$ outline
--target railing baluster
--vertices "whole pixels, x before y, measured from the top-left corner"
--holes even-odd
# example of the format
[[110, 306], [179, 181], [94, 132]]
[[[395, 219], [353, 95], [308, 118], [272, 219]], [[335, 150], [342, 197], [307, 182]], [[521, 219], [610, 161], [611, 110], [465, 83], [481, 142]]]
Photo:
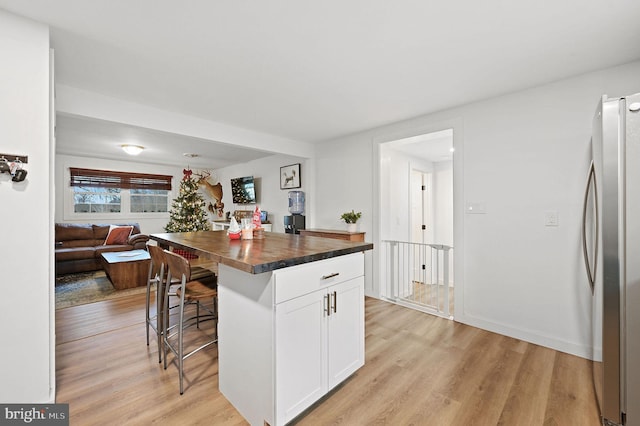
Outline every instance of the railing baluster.
[[[383, 257], [382, 270], [387, 273], [382, 275], [386, 284], [383, 288], [387, 289], [383, 296], [401, 304], [415, 307], [426, 312], [430, 312], [440, 316], [450, 317], [450, 251], [452, 247], [447, 245], [414, 243], [390, 240], [383, 240], [382, 252], [387, 255]], [[439, 294], [442, 288], [443, 294]]]
[[444, 313], [446, 316], [450, 316], [449, 301], [449, 248], [443, 250], [443, 271], [444, 305]]

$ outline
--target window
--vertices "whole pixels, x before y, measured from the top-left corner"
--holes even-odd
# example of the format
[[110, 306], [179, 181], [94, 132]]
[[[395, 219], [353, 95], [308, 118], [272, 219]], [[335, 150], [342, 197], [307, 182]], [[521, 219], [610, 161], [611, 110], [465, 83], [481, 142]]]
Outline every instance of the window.
[[73, 188], [74, 192], [74, 213], [117, 213], [121, 212], [121, 190], [118, 188], [98, 188], [78, 186]]
[[70, 168], [70, 184], [73, 196], [73, 212], [79, 214], [106, 214], [104, 215], [135, 213], [168, 213], [169, 192], [171, 188], [171, 176], [121, 172], [101, 170]]
[[168, 212], [168, 191], [164, 190], [142, 189], [130, 189], [130, 211], [138, 213], [161, 212]]

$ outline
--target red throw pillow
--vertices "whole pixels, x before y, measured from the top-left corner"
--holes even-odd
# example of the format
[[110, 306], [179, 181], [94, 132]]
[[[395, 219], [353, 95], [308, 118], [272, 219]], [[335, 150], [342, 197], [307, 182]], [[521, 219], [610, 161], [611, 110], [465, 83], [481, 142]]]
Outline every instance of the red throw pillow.
[[128, 239], [132, 232], [134, 226], [119, 226], [111, 225], [108, 234], [104, 243], [104, 245], [123, 245], [127, 244]]

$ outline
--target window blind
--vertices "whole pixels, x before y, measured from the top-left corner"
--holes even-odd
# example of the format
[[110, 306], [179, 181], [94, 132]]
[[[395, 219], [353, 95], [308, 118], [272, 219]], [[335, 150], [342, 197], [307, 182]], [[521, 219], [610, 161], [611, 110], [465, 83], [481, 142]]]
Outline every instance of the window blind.
[[168, 175], [160, 175], [100, 170], [76, 168], [70, 168], [70, 186], [98, 187], [105, 188], [142, 189], [171, 190], [171, 182], [172, 176]]

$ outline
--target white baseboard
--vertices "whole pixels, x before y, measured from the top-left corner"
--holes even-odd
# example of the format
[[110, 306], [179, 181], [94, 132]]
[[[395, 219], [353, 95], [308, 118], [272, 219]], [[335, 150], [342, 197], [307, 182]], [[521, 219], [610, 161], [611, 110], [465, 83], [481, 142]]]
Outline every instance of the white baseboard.
[[[510, 337], [566, 353], [590, 360], [594, 358], [593, 350], [590, 346], [578, 344], [543, 335], [531, 331], [511, 327], [506, 325], [467, 315], [460, 315], [456, 312], [454, 316], [455, 321], [471, 326]], [[596, 349], [595, 359], [601, 359], [601, 355], [599, 357]]]

